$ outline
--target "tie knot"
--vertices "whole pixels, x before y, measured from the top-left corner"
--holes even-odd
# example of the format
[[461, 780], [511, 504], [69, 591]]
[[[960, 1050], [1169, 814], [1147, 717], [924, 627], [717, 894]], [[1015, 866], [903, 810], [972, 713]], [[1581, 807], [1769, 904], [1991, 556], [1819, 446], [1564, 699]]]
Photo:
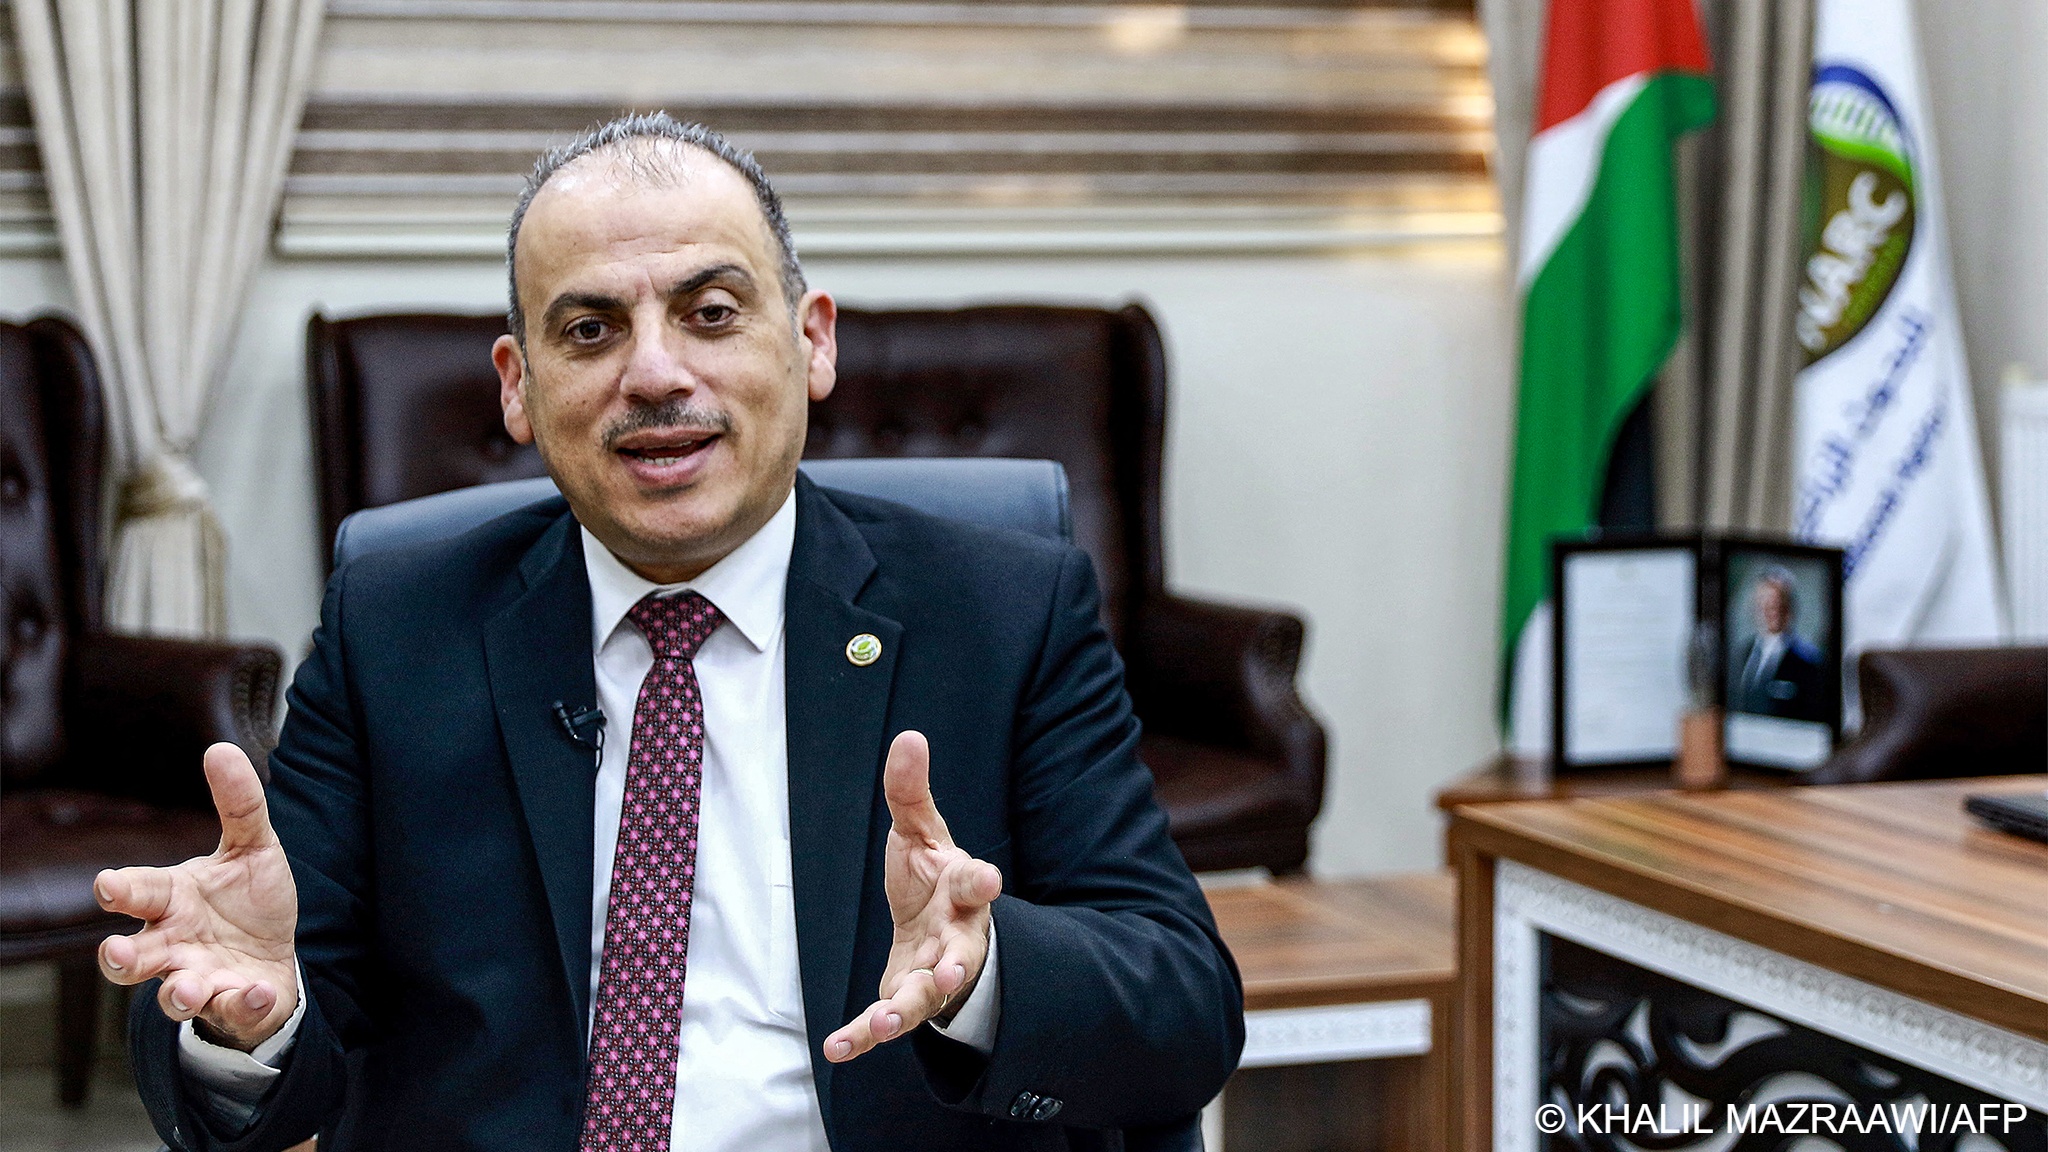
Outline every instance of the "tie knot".
[[724, 620], [722, 613], [700, 594], [691, 591], [673, 595], [650, 593], [629, 610], [628, 616], [647, 639], [657, 659], [693, 660], [700, 646]]

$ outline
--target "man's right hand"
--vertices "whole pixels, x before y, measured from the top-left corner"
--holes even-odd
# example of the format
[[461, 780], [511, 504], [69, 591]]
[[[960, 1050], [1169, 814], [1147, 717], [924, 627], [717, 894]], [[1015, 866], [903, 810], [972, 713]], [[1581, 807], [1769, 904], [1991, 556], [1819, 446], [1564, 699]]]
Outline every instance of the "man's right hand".
[[271, 1037], [292, 1017], [299, 993], [295, 964], [296, 888], [284, 851], [270, 824], [263, 785], [245, 753], [234, 744], [218, 743], [206, 750], [204, 769], [222, 825], [221, 843], [215, 853], [166, 868], [134, 867], [100, 872], [94, 888], [101, 907], [146, 921], [144, 929], [131, 936], [109, 936], [98, 950], [104, 976], [116, 984], [131, 985], [162, 976], [157, 998], [164, 1013], [177, 1022], [197, 1017], [207, 1039], [247, 1051]]

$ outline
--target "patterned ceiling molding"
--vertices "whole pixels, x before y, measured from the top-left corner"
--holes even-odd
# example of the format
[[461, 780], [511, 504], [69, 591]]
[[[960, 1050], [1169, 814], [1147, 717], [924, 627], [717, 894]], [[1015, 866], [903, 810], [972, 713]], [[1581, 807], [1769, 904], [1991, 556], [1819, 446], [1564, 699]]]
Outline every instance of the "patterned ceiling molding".
[[1472, 0], [1196, 0], [1192, 3], [1064, 2], [1032, 3], [931, 3], [912, 0], [476, 0], [328, 0], [330, 16], [379, 18], [641, 22], [1009, 27], [1096, 26], [1111, 20], [1170, 20], [1207, 28], [1323, 28], [1349, 21], [1359, 9], [1471, 13]]
[[[1370, 190], [1394, 180], [1484, 178], [1489, 134], [1469, 117], [1430, 113], [1200, 107], [1137, 109], [1119, 107], [747, 106], [671, 103], [669, 111], [714, 125], [757, 156], [787, 194], [793, 197], [925, 196], [1015, 199], [1028, 190], [1057, 202], [1136, 196], [1314, 199]], [[292, 170], [292, 193], [325, 194], [513, 192], [538, 151], [622, 110], [621, 105], [471, 105], [423, 102], [400, 105], [321, 101], [308, 108]]]
[[[286, 256], [495, 256], [512, 199], [536, 153], [624, 110], [660, 108], [709, 123], [755, 151], [785, 196], [801, 247], [813, 255], [1328, 250], [1498, 238], [1502, 223], [1488, 168], [1493, 128], [1482, 41], [1467, 0], [1333, 0], [1135, 5], [1084, 2], [961, 4], [847, 0], [331, 0], [316, 77], [280, 211], [276, 248]], [[49, 217], [9, 23], [0, 25], [0, 253], [51, 249]]]

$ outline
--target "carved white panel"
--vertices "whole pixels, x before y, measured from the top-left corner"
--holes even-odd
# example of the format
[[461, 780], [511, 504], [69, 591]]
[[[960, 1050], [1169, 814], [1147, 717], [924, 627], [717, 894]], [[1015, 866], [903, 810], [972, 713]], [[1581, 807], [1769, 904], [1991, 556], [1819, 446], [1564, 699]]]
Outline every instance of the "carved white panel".
[[1414, 1000], [1253, 1011], [1246, 1014], [1247, 1039], [1240, 1067], [1261, 1067], [1426, 1054], [1431, 1049], [1431, 1009], [1427, 1000]]
[[1628, 902], [1505, 859], [1497, 864], [1495, 901], [1495, 1147], [1498, 1152], [1534, 1150], [1538, 1136], [1531, 1121], [1538, 1101], [1538, 932], [1548, 932], [1995, 1095], [2048, 1111], [2048, 1044]]
[[1497, 864], [1493, 988], [1495, 1007], [1494, 1038], [1494, 1152], [1534, 1152], [1538, 1135], [1531, 1121], [1537, 1104], [1539, 1055], [1538, 1001], [1541, 976], [1537, 929], [1510, 904], [1506, 876], [1519, 866], [1505, 860]]

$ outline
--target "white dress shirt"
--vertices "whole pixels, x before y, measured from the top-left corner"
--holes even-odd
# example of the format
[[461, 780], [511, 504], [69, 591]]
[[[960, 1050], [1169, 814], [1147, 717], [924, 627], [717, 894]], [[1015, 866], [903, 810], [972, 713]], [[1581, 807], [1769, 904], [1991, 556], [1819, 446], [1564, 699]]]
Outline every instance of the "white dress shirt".
[[[785, 695], [785, 595], [796, 521], [794, 493], [760, 531], [691, 582], [657, 586], [631, 571], [590, 534], [580, 530], [592, 603], [592, 637], [598, 705], [607, 718], [595, 788], [590, 992], [594, 1015], [634, 708], [654, 654], [626, 613], [647, 594], [696, 591], [720, 610], [726, 620], [704, 641], [693, 662], [703, 701], [706, 734], [698, 842], [670, 1149], [677, 1151], [827, 1150], [811, 1065], [798, 963], [789, 830]], [[247, 1120], [278, 1073], [304, 1007], [254, 1054], [209, 1044], [186, 1022], [181, 1031], [181, 1065], [228, 1121]], [[943, 1033], [986, 1054], [993, 1050], [1000, 991], [993, 930], [983, 976]]]

